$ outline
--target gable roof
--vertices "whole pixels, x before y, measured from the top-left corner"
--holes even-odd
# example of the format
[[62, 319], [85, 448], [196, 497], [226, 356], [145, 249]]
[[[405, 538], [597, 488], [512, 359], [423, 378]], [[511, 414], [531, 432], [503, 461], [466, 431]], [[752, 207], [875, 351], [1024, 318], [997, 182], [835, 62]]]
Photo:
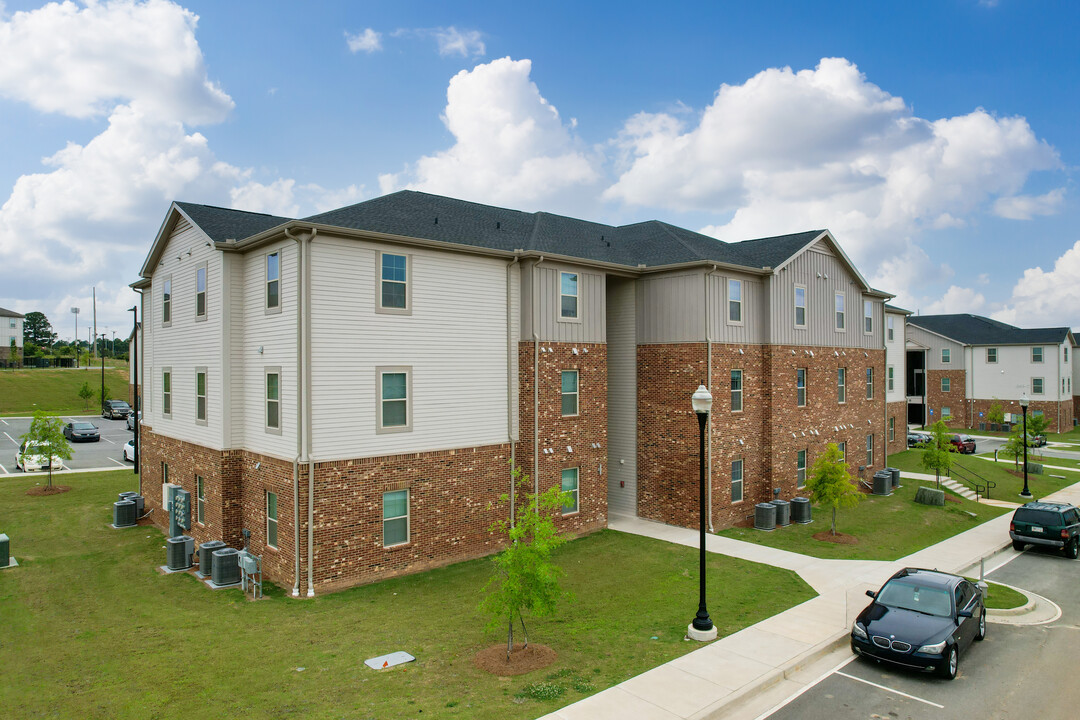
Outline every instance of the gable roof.
[[218, 243], [228, 240], [239, 240], [288, 222], [291, 218], [183, 202], [175, 202], [176, 206], [211, 239]]
[[0, 307], [0, 316], [5, 317], [24, 318], [26, 317], [22, 314]]
[[907, 318], [908, 323], [966, 345], [1027, 345], [1045, 343], [1061, 343], [1070, 337], [1071, 331], [1069, 327], [1029, 328], [1021, 328], [981, 316], [970, 314], [951, 314], [949, 315], [912, 315]]

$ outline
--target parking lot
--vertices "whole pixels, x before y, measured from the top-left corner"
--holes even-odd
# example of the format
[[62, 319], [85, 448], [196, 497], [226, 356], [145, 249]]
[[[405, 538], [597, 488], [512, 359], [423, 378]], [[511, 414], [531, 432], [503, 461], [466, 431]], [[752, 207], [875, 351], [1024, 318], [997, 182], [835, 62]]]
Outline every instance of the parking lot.
[[[61, 416], [62, 422], [77, 421], [91, 422], [99, 428], [101, 439], [97, 442], [81, 442], [71, 443], [72, 451], [72, 458], [64, 463], [64, 469], [77, 470], [103, 469], [120, 467], [131, 469], [133, 464], [123, 460], [123, 445], [133, 437], [133, 432], [127, 429], [126, 420], [111, 420], [92, 415], [86, 416]], [[28, 431], [32, 418], [0, 418], [0, 477], [22, 472], [15, 469], [15, 455], [21, 442], [19, 438]]]

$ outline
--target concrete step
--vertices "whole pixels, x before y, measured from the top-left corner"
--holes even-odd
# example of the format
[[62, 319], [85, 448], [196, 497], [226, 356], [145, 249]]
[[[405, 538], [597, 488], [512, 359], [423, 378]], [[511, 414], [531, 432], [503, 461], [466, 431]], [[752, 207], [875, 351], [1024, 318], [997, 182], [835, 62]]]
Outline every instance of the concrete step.
[[969, 489], [967, 486], [949, 478], [942, 478], [941, 485], [968, 499], [977, 500], [977, 496], [975, 492]]

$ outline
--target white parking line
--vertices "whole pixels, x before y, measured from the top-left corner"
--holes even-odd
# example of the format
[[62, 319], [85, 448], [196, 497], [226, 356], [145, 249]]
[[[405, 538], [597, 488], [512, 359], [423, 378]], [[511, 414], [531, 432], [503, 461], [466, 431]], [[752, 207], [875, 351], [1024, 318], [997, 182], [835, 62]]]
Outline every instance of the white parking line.
[[109, 440], [111, 439], [104, 437], [102, 437], [100, 438], [115, 445], [116, 443], [115, 441]]
[[1010, 562], [1021, 556], [1023, 553], [1023, 551], [1016, 551], [1014, 550], [1012, 555], [997, 565], [990, 569], [985, 572], [985, 575], [989, 575], [1000, 569]]
[[908, 694], [898, 690], [869, 681], [862, 678], [839, 671], [835, 674], [875, 687], [884, 691], [902, 696], [930, 705], [943, 710], [944, 706], [934, 702]]
[[15, 444], [18, 445], [18, 442], [13, 438], [5, 431], [3, 434], [10, 440]]
[[1, 471], [5, 474], [10, 474], [2, 464], [0, 464], [0, 471]]
[[106, 458], [109, 460], [124, 468], [128, 468], [129, 466], [116, 460], [113, 458]]
[[0, 419], [0, 423], [2, 423], [5, 425], [10, 425], [6, 421], [1, 418]]
[[842, 668], [854, 661], [857, 656], [852, 655], [830, 670], [808, 684], [778, 705], [766, 711], [755, 718], [755, 720], [765, 720], [829, 677], [836, 673]]

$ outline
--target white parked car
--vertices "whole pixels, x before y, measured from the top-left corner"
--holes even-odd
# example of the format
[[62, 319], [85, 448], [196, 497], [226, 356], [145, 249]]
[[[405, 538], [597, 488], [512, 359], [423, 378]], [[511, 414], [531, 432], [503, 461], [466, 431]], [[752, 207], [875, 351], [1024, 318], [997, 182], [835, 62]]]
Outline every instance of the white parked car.
[[135, 458], [134, 439], [130, 439], [123, 447], [123, 456], [126, 461], [134, 462]]
[[[32, 442], [30, 443], [24, 442], [15, 454], [15, 467], [25, 472], [47, 470], [51, 466], [48, 455], [39, 451], [41, 443]], [[62, 469], [62, 462], [60, 458], [53, 456], [52, 461], [53, 469], [57, 470]]]

